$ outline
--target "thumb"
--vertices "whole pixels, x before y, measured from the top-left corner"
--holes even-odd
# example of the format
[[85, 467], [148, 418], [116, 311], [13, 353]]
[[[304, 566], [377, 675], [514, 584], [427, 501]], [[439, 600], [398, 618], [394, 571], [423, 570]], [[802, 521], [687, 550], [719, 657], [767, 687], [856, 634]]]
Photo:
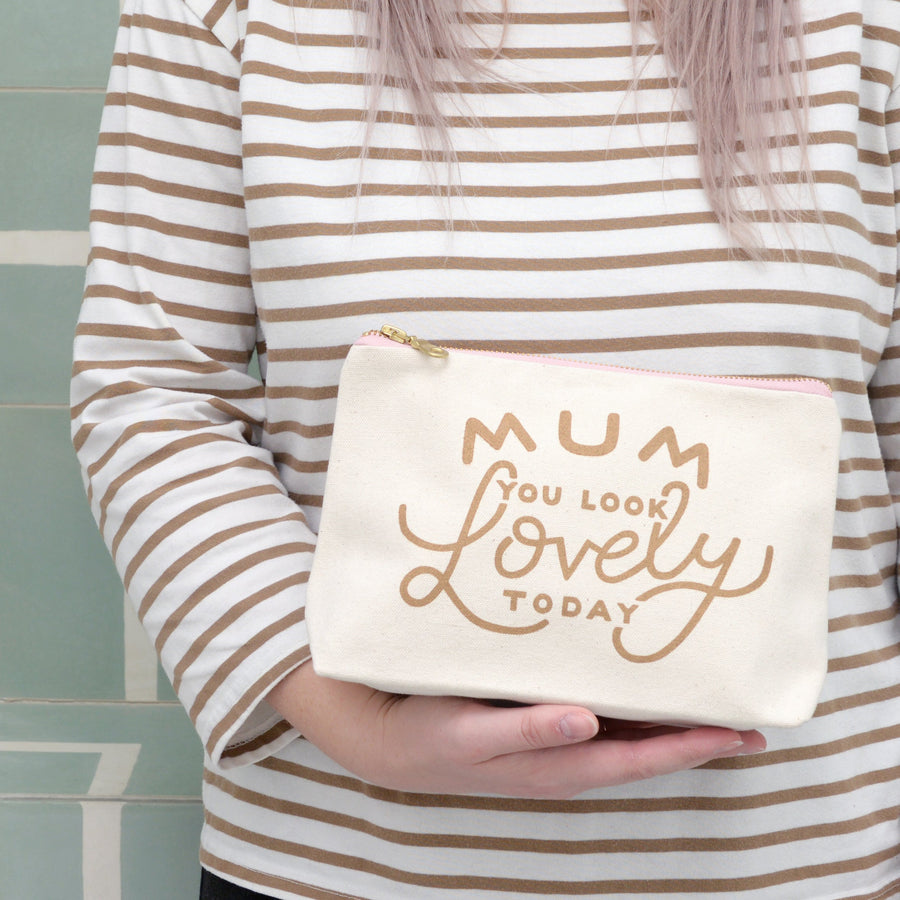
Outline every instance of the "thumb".
[[480, 723], [472, 723], [481, 740], [471, 733], [471, 748], [483, 759], [530, 750], [551, 748], [586, 741], [596, 736], [599, 730], [599, 722], [596, 716], [586, 708], [550, 705], [537, 705], [511, 708], [481, 707]]

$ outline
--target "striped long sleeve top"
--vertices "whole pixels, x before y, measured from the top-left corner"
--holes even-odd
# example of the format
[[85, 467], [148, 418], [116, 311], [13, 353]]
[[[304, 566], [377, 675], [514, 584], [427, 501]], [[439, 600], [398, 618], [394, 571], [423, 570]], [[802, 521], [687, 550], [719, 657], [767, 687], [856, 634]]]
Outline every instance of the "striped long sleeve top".
[[[514, 0], [494, 79], [448, 103], [459, 195], [437, 196], [405, 95], [388, 83], [364, 159], [367, 57], [351, 0], [128, 0], [121, 22], [97, 156], [91, 216], [92, 252], [76, 343], [72, 393], [73, 435], [93, 510], [138, 613], [206, 749], [202, 862], [226, 878], [277, 897], [439, 900], [552, 896], [875, 900], [900, 894], [900, 661], [897, 609], [897, 502], [900, 472], [900, 329], [896, 309], [900, 164], [900, 2], [896, 0], [803, 0], [814, 199], [789, 151], [780, 159], [785, 207], [798, 221], [778, 229], [761, 217], [762, 260], [738, 259], [718, 225], [700, 183], [695, 129], [663, 59], [645, 33], [634, 39], [623, 0]], [[544, 353], [669, 371], [813, 376], [830, 382], [844, 424], [829, 596], [829, 673], [815, 717], [801, 728], [768, 733], [769, 752], [557, 802], [408, 794], [372, 787], [342, 770], [289, 727], [263, 699], [272, 685], [308, 658], [303, 595], [316, 541], [340, 366], [353, 339], [387, 320], [451, 346]], [[473, 6], [472, 38], [492, 47], [501, 40], [497, 0]], [[737, 189], [750, 210], [763, 202], [746, 181]]]

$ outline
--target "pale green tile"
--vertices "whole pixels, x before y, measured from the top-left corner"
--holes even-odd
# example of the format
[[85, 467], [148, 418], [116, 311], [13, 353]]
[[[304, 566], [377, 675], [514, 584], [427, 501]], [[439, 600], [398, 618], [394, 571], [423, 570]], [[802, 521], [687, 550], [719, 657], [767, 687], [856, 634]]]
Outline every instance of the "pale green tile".
[[23, 2], [6, 4], [3, 13], [3, 27], [0, 31], [0, 87], [32, 86], [43, 87], [103, 87], [106, 83], [118, 16], [118, 4], [113, 0], [30, 0]]
[[122, 826], [122, 900], [159, 900], [166, 897], [175, 900], [190, 900], [198, 896], [200, 877], [199, 856], [199, 836], [202, 823], [202, 812], [200, 805], [128, 804], [123, 811]]
[[0, 895], [4, 900], [82, 900], [82, 809], [77, 803], [1, 802], [0, 807]]
[[141, 742], [142, 747], [135, 770], [125, 796], [146, 796], [199, 797], [202, 783], [203, 755], [202, 745], [187, 716], [179, 705], [166, 708], [156, 708], [156, 716], [149, 716], [132, 726], [134, 737]]
[[68, 410], [0, 408], [0, 528], [0, 681], [4, 696], [62, 698], [120, 698], [124, 695], [123, 606], [121, 585], [90, 514], [69, 440]]
[[35, 404], [60, 404], [68, 401], [68, 385], [72, 362], [72, 342], [84, 280], [84, 269], [79, 267], [21, 266], [0, 266], [0, 307], [3, 311], [6, 333], [16, 338], [7, 341], [0, 359], [0, 403]]
[[88, 206], [93, 162], [103, 101], [103, 95], [59, 92], [39, 93], [13, 91], [0, 94], [0, 172], [4, 172], [0, 213], [0, 230], [86, 230], [88, 222]]
[[[12, 742], [110, 744], [123, 743], [140, 745], [137, 761], [125, 791], [125, 797], [199, 797], [203, 757], [200, 742], [182, 708], [172, 704], [94, 704], [88, 703], [56, 704], [19, 702], [0, 705], [0, 742]], [[74, 773], [71, 778], [71, 788], [76, 787]], [[96, 762], [98, 757], [87, 754]]]
[[0, 752], [0, 794], [35, 794], [80, 795], [87, 794], [99, 761], [99, 754], [39, 752]]
[[249, 363], [249, 374], [257, 379], [261, 378], [259, 366], [259, 360], [255, 349]]
[[175, 693], [168, 678], [160, 667], [158, 671], [157, 684], [157, 699], [161, 701], [175, 702], [177, 698]]

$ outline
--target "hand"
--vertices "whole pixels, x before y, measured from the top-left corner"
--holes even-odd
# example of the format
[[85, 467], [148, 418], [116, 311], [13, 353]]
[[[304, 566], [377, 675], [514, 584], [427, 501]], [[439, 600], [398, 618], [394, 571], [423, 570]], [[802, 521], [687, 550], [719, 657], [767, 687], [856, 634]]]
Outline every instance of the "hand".
[[601, 734], [601, 720], [583, 707], [559, 705], [499, 707], [486, 702], [454, 697], [399, 696], [356, 684], [322, 678], [308, 662], [291, 673], [270, 692], [267, 700], [303, 735], [337, 763], [368, 782], [400, 791], [461, 794], [486, 793], [525, 798], [568, 799], [589, 789], [625, 783], [696, 767], [713, 759], [758, 752], [766, 747], [761, 734], [711, 727], [684, 729], [614, 722]]

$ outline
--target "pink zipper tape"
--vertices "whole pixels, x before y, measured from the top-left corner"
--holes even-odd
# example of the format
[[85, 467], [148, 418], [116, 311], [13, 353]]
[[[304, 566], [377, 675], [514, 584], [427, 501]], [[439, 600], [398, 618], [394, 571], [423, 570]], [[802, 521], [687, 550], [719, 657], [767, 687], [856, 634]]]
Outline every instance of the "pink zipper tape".
[[[453, 353], [470, 353], [485, 354], [499, 358], [529, 362], [536, 362], [563, 367], [582, 368], [612, 373], [645, 375], [726, 385], [731, 385], [770, 390], [791, 391], [828, 397], [833, 395], [827, 382], [810, 377], [785, 378], [741, 376], [734, 375], [724, 376], [670, 372], [596, 363], [580, 360], [570, 360], [534, 354], [526, 354], [489, 350], [474, 350], [438, 345]], [[411, 347], [389, 338], [377, 332], [368, 332], [355, 341], [354, 346], [369, 346], [396, 349], [404, 348], [413, 352], [418, 352]]]

